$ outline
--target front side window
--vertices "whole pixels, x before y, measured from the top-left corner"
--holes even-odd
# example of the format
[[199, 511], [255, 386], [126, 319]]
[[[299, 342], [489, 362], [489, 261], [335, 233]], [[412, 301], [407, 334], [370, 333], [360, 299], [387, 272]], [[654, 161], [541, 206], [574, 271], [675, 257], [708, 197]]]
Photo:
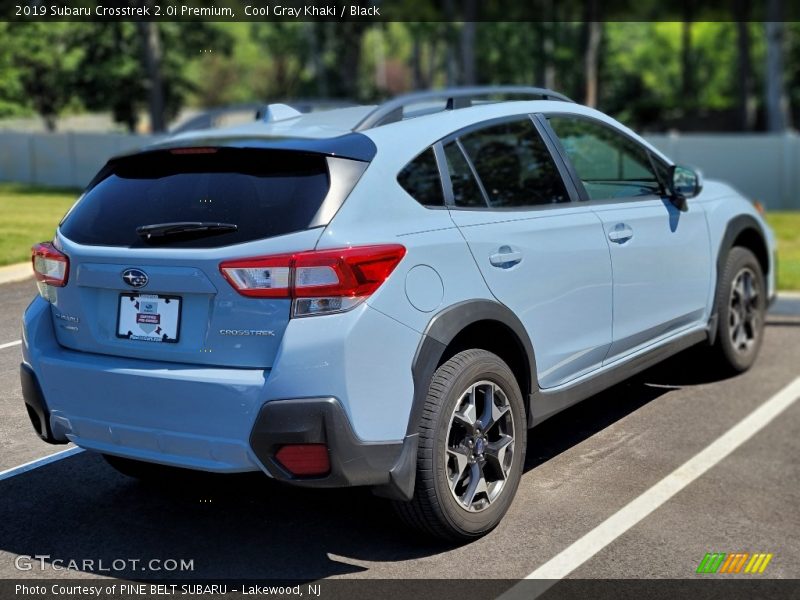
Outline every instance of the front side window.
[[647, 196], [662, 193], [662, 187], [652, 165], [648, 151], [633, 140], [610, 127], [595, 121], [583, 118], [568, 116], [552, 116], [548, 118], [550, 125], [560, 140], [563, 147], [590, 199], [595, 200]]
[[522, 208], [569, 201], [569, 196], [551, 154], [530, 119], [526, 117], [518, 120], [501, 123], [463, 135], [460, 140], [465, 152], [472, 162], [485, 191], [491, 208]]

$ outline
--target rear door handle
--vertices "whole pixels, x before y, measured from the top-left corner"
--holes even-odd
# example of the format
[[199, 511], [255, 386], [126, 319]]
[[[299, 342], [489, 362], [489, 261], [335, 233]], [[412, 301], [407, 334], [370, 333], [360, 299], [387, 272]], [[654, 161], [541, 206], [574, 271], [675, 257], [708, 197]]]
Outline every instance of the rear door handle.
[[613, 229], [608, 232], [608, 238], [613, 242], [621, 244], [626, 242], [633, 237], [633, 230], [627, 225], [623, 223], [618, 223]]
[[508, 269], [520, 263], [522, 259], [522, 253], [518, 251], [514, 251], [510, 246], [501, 246], [495, 254], [490, 255], [489, 260], [491, 265], [499, 268]]

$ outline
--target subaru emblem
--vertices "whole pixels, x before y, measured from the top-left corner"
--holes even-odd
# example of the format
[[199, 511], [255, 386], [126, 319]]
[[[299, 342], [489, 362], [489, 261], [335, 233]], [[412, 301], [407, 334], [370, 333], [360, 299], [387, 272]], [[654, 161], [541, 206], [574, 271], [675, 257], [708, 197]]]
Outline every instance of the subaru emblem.
[[139, 288], [143, 287], [148, 283], [149, 279], [148, 275], [141, 270], [132, 268], [130, 269], [126, 269], [122, 274], [122, 279], [129, 285], [135, 288]]

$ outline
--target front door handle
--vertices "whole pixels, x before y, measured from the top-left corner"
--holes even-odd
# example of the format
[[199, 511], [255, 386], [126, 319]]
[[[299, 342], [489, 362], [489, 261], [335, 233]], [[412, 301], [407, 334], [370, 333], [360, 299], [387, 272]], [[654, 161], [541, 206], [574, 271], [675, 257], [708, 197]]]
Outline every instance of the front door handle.
[[619, 223], [613, 229], [608, 232], [608, 238], [613, 242], [621, 244], [626, 242], [633, 237], [633, 230], [627, 225], [623, 223]]
[[498, 249], [498, 251], [489, 257], [490, 264], [496, 267], [506, 269], [510, 268], [521, 262], [522, 258], [522, 253], [518, 251], [514, 251], [510, 246], [503, 246]]

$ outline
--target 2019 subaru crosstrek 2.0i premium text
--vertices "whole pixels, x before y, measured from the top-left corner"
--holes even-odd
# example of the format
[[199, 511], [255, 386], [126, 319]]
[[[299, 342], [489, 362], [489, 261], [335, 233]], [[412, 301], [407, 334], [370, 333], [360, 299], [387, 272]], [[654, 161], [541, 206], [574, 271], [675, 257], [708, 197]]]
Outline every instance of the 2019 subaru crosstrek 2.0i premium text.
[[414, 94], [374, 107], [351, 107], [301, 115], [284, 105], [270, 105], [261, 120], [241, 127], [185, 133], [108, 162], [60, 224], [53, 241], [32, 248], [40, 294], [25, 311], [22, 375], [25, 402], [34, 427], [46, 442], [68, 442], [102, 454], [119, 470], [145, 477], [159, 464], [215, 472], [262, 471], [272, 478], [308, 487], [367, 486], [394, 500], [400, 515], [426, 532], [449, 539], [469, 539], [489, 532], [509, 508], [522, 475], [528, 429], [565, 408], [685, 348], [705, 343], [711, 363], [737, 373], [751, 367], [763, 339], [765, 309], [774, 290], [773, 235], [751, 203], [723, 183], [705, 182], [606, 115], [539, 88], [472, 88]]

